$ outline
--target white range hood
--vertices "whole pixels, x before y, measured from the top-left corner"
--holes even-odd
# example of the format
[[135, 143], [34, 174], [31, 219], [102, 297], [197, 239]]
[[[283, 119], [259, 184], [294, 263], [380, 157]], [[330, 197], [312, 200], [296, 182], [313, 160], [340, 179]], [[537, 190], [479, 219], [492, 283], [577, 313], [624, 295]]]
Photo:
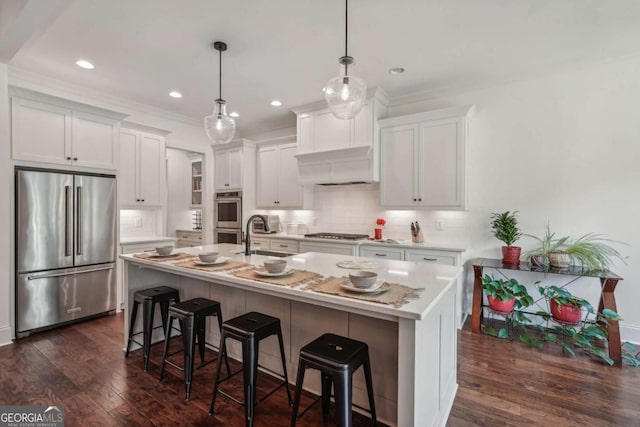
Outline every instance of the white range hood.
[[366, 183], [379, 181], [379, 160], [377, 156], [378, 150], [371, 146], [363, 146], [296, 155], [298, 162], [299, 183], [304, 184], [343, 184]]
[[342, 120], [335, 118], [326, 106], [326, 101], [321, 101], [292, 109], [297, 114], [297, 136], [298, 152], [297, 156], [299, 179], [300, 184], [313, 184], [328, 185], [376, 182], [380, 180], [379, 137], [378, 120], [386, 114], [387, 96], [380, 88], [372, 88], [367, 91], [367, 98], [361, 112], [352, 120]]

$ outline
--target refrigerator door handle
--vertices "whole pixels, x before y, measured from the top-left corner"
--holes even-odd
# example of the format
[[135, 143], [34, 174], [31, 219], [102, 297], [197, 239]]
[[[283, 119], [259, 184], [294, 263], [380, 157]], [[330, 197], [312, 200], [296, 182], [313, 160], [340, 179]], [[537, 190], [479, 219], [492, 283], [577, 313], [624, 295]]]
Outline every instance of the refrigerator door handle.
[[72, 234], [72, 222], [71, 224], [72, 217], [71, 198], [72, 200], [71, 192], [71, 188], [68, 184], [65, 187], [65, 221], [64, 239], [65, 255], [67, 257], [72, 256], [71, 250]]
[[103, 267], [99, 268], [82, 270], [78, 271], [60, 273], [56, 273], [39, 275], [28, 275], [26, 280], [30, 280], [43, 279], [57, 277], [67, 276], [94, 272], [108, 270], [113, 270], [113, 265], [108, 267]]
[[83, 248], [82, 250], [83, 229], [82, 216], [83, 212], [82, 199], [82, 187], [78, 186], [76, 189], [76, 229], [76, 255], [82, 255]]

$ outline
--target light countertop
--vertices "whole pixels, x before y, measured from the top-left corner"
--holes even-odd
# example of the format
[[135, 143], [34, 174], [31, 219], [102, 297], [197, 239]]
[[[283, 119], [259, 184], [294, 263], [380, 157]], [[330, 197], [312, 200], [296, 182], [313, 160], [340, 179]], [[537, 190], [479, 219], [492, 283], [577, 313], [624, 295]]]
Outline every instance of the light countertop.
[[412, 243], [410, 239], [400, 240], [396, 243], [390, 243], [383, 241], [370, 240], [366, 239], [358, 240], [339, 240], [316, 238], [312, 238], [304, 237], [304, 235], [290, 234], [280, 232], [271, 234], [255, 233], [251, 234], [252, 238], [283, 239], [301, 241], [342, 244], [347, 245], [371, 245], [415, 249], [430, 249], [457, 252], [462, 252], [467, 251], [463, 244], [452, 243], [454, 244], [443, 242], [427, 241], [420, 243]]
[[143, 237], [120, 237], [120, 245], [127, 245], [140, 244], [162, 242], [174, 242], [178, 239], [174, 237], [162, 236], [147, 236]]
[[[227, 272], [210, 272], [174, 266], [178, 261], [155, 262], [136, 258], [132, 255], [120, 255], [123, 260], [148, 268], [179, 275], [290, 299], [388, 319], [406, 318], [420, 320], [437, 304], [444, 292], [451, 287], [462, 272], [463, 268], [438, 264], [428, 264], [389, 260], [376, 260], [377, 267], [371, 270], [378, 273], [379, 277], [389, 282], [402, 284], [410, 287], [423, 288], [420, 298], [413, 300], [399, 308], [388, 305], [334, 295], [320, 293], [303, 289], [304, 285], [292, 288], [237, 277]], [[338, 277], [347, 276], [350, 270], [337, 267], [336, 263], [347, 259], [356, 260], [363, 258], [340, 255], [309, 252], [295, 255], [285, 258], [291, 267], [315, 272], [326, 277], [333, 276]], [[223, 256], [255, 265], [260, 265], [268, 257], [260, 255], [245, 256], [241, 245], [221, 244], [192, 248], [181, 248], [177, 250], [195, 255], [204, 251], [217, 251]]]

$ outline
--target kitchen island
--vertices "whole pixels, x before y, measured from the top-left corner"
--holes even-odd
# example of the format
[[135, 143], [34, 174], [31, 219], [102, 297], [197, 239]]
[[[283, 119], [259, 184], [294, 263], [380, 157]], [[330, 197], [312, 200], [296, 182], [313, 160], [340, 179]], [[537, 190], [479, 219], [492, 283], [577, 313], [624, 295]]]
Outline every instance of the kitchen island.
[[[294, 380], [300, 348], [323, 333], [330, 332], [360, 340], [368, 344], [371, 357], [376, 406], [380, 420], [391, 425], [406, 426], [444, 426], [457, 389], [456, 366], [455, 281], [462, 272], [462, 267], [377, 259], [374, 271], [389, 283], [397, 283], [413, 288], [423, 288], [416, 299], [410, 299], [400, 307], [313, 291], [303, 284], [292, 288], [234, 276], [228, 272], [210, 272], [177, 266], [178, 261], [158, 262], [137, 258], [132, 255], [123, 255], [127, 295], [125, 305], [126, 313], [130, 313], [130, 303], [135, 290], [162, 285], [179, 288], [182, 300], [197, 297], [211, 298], [220, 302], [225, 320], [250, 311], [258, 311], [281, 318], [289, 377]], [[306, 253], [285, 258], [293, 268], [317, 273], [325, 277], [344, 277], [350, 271], [339, 267], [335, 263], [345, 260], [359, 261], [363, 258], [318, 253]], [[178, 251], [196, 255], [201, 252], [214, 250], [237, 261], [260, 265], [267, 257], [259, 255], [246, 256], [238, 253], [242, 248], [236, 245], [223, 244], [192, 248], [182, 248]], [[280, 370], [279, 350], [275, 339], [261, 344], [260, 363], [276, 372]], [[359, 370], [354, 377], [353, 402], [367, 408], [363, 374]], [[207, 324], [208, 341], [217, 346], [220, 336], [214, 319]], [[307, 375], [304, 387], [315, 393], [320, 393], [319, 375]], [[240, 347], [229, 341], [229, 356], [240, 360]], [[127, 316], [125, 332], [129, 329]]]

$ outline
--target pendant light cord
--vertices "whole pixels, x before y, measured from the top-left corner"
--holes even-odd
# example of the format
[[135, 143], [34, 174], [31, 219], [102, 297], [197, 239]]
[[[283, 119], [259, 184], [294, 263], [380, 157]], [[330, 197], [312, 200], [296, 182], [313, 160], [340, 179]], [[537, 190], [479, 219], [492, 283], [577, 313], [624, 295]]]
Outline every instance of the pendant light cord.
[[222, 58], [221, 60], [222, 53], [222, 49], [220, 49], [219, 52], [219, 99], [222, 99], [221, 92], [222, 73]]
[[[348, 55], [348, 0], [345, 0], [345, 57], [349, 56]], [[345, 76], [348, 75], [348, 66], [345, 62]]]

